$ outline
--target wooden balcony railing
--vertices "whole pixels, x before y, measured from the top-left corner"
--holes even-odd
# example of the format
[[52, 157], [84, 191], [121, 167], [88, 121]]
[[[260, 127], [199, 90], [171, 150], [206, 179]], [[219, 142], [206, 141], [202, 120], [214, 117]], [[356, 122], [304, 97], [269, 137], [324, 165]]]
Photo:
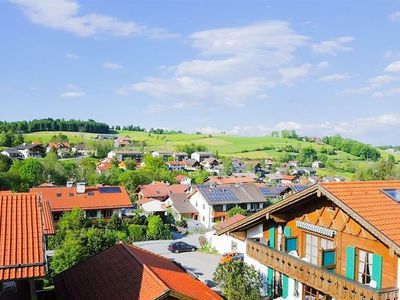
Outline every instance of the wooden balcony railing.
[[348, 279], [340, 275], [329, 272], [321, 268], [285, 253], [278, 251], [258, 242], [247, 239], [247, 255], [261, 263], [283, 274], [318, 290], [336, 299], [369, 300], [398, 300], [398, 288], [383, 289], [379, 290]]

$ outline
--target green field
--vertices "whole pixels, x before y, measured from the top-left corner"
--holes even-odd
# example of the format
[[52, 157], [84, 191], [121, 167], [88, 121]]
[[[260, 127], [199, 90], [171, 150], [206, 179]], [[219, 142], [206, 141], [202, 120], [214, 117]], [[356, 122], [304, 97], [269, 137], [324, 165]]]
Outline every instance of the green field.
[[[128, 131], [118, 131], [118, 136], [123, 137], [127, 136], [136, 141], [146, 141], [146, 151], [157, 150], [175, 150], [177, 146], [192, 143], [206, 146], [209, 151], [214, 152], [218, 152], [220, 155], [252, 160], [256, 160], [268, 158], [276, 159], [283, 155], [282, 149], [289, 145], [298, 150], [310, 146], [314, 147], [318, 151], [324, 147], [328, 149], [333, 148], [328, 145], [275, 137], [266, 136], [262, 137], [246, 137], [220, 134], [218, 135], [194, 134], [156, 134], [144, 132]], [[329, 158], [339, 164], [349, 162], [355, 164], [356, 166], [369, 164], [359, 159], [359, 158], [341, 151], [336, 151], [336, 155], [330, 155]], [[92, 133], [70, 132], [60, 132], [69, 138], [69, 142], [73, 144], [80, 143], [93, 139], [96, 135]], [[59, 132], [36, 132], [27, 134], [25, 136], [26, 141], [36, 141], [46, 143], [50, 140], [52, 136], [58, 134]], [[382, 156], [387, 157], [388, 153], [381, 149]], [[400, 154], [395, 154], [396, 159], [400, 161]]]

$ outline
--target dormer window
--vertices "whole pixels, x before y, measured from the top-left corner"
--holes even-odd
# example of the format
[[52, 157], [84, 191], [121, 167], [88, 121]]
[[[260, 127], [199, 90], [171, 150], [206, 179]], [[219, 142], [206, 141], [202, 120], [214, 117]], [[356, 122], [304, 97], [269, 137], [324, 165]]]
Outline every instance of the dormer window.
[[92, 191], [90, 191], [86, 194], [89, 196], [94, 196], [94, 192]]
[[56, 197], [61, 197], [63, 195], [60, 193], [56, 193]]
[[398, 189], [383, 189], [382, 191], [385, 195], [389, 197], [393, 200], [399, 203], [400, 203], [400, 190]]
[[74, 193], [69, 193], [69, 197], [73, 197], [74, 195]]

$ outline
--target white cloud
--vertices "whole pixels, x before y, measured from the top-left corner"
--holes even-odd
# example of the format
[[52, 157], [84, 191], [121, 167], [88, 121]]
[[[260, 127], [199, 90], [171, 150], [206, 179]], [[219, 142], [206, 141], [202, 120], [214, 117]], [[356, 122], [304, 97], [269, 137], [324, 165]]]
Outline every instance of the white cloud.
[[350, 47], [346, 45], [355, 39], [354, 38], [350, 36], [343, 36], [337, 38], [333, 40], [330, 40], [324, 41], [320, 43], [311, 45], [312, 50], [316, 53], [335, 55], [339, 52], [351, 51], [353, 49]]
[[317, 69], [320, 70], [326, 69], [329, 65], [330, 64], [326, 61], [322, 61], [317, 65]]
[[72, 59], [77, 59], [81, 58], [77, 55], [72, 53], [69, 53], [65, 55], [67, 57], [65, 58]]
[[397, 11], [389, 15], [389, 19], [393, 22], [399, 22], [400, 20], [400, 11]]
[[385, 69], [386, 72], [400, 72], [400, 59], [399, 61], [395, 61], [388, 65]]
[[331, 82], [344, 80], [350, 78], [349, 74], [345, 73], [336, 73], [328, 75], [319, 78], [319, 81], [326, 82]]
[[115, 70], [124, 68], [122, 66], [122, 65], [110, 62], [104, 62], [103, 67], [108, 69]]
[[[283, 121], [271, 126], [256, 125], [235, 126], [225, 132], [232, 134], [246, 136], [256, 136], [267, 135], [276, 130], [280, 131], [286, 129], [291, 130], [295, 130], [302, 135], [315, 135], [320, 136], [338, 134], [349, 136], [361, 134], [377, 129], [385, 129], [387, 130], [396, 126], [400, 126], [400, 115], [394, 114], [384, 114], [370, 117], [358, 118], [348, 121], [330, 122], [328, 121], [320, 123], [303, 123], [295, 121]], [[212, 132], [216, 133], [223, 131], [216, 128], [212, 128]]]
[[173, 36], [164, 30], [156, 28], [147, 28], [132, 21], [123, 21], [111, 16], [93, 13], [84, 14], [80, 14], [80, 6], [76, 0], [8, 0], [18, 6], [29, 19], [32, 23], [37, 24], [51, 28], [58, 29], [73, 33], [81, 37], [85, 37], [99, 35], [108, 35], [120, 37], [135, 36], [133, 35], [144, 34], [152, 38], [171, 38]]
[[400, 81], [400, 77], [397, 77], [389, 75], [379, 75], [372, 78], [368, 79], [366, 85], [358, 88], [350, 88], [343, 90], [338, 93], [340, 95], [359, 95], [368, 94], [374, 97], [382, 97], [394, 95], [393, 88], [387, 87], [392, 84]]
[[247, 101], [266, 99], [268, 90], [280, 84], [290, 84], [297, 79], [308, 74], [312, 66], [307, 63], [296, 65], [292, 64], [297, 49], [307, 45], [309, 38], [298, 34], [292, 30], [287, 22], [277, 21], [269, 21], [246, 26], [216, 29], [197, 32], [190, 35], [190, 44], [199, 51], [199, 56], [192, 60], [184, 61], [175, 66], [163, 66], [163, 70], [171, 73], [169, 77], [150, 77], [141, 82], [123, 86], [118, 90], [116, 94], [125, 95], [135, 92], [141, 92], [161, 99], [180, 102], [194, 100], [198, 102], [209, 102], [222, 103], [234, 106], [243, 106]]
[[60, 96], [63, 97], [81, 97], [85, 95], [85, 93], [83, 92], [78, 92], [73, 91], [69, 92], [66, 92], [61, 94]]
[[68, 84], [67, 87], [68, 90], [69, 88], [69, 91], [63, 93], [59, 96], [64, 98], [67, 97], [81, 97], [85, 95], [85, 92], [84, 92], [77, 86], [73, 84]]

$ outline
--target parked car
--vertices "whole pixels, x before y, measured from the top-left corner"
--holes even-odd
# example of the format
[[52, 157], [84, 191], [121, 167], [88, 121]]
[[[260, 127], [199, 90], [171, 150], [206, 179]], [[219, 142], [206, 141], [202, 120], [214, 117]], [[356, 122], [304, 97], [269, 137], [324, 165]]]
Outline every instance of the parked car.
[[225, 253], [221, 256], [220, 263], [220, 264], [224, 264], [232, 260], [237, 261], [243, 261], [244, 257], [245, 256], [241, 253], [233, 252], [229, 253]]
[[196, 251], [197, 249], [197, 247], [184, 242], [173, 242], [169, 244], [168, 249], [170, 251], [176, 253], [185, 252]]

